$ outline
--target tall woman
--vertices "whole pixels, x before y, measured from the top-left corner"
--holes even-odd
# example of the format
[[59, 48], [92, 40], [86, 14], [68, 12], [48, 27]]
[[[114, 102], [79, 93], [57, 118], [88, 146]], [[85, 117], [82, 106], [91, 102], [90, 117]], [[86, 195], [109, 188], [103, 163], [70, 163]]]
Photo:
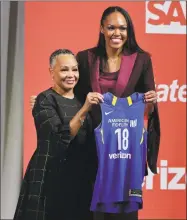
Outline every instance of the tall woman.
[[[136, 40], [135, 36], [135, 32], [131, 18], [127, 11], [120, 7], [115, 6], [108, 8], [103, 12], [100, 23], [100, 30], [98, 43], [96, 47], [82, 51], [77, 53], [77, 59], [79, 64], [80, 78], [78, 83], [75, 88], [75, 93], [81, 102], [84, 102], [87, 94], [92, 91], [104, 94], [102, 93], [110, 92], [119, 97], [126, 97], [135, 92], [145, 93], [144, 99], [149, 106], [148, 135], [148, 146], [147, 159], [149, 168], [153, 173], [157, 173], [157, 161], [160, 139], [160, 125], [157, 104], [156, 105], [157, 96], [155, 90], [155, 85], [152, 64], [150, 54], [141, 49]], [[117, 220], [118, 218], [126, 220], [127, 219], [137, 219], [137, 213], [129, 213], [131, 214], [115, 215], [111, 216], [110, 214], [106, 214], [106, 220], [113, 219]], [[93, 106], [91, 113], [93, 123], [95, 128], [99, 123], [101, 118], [99, 108], [98, 106]]]

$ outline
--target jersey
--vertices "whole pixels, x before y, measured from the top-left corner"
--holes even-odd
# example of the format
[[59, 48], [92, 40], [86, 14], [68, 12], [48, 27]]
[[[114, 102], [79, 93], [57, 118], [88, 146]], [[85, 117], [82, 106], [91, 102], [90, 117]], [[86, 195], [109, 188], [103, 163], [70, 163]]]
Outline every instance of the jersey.
[[144, 128], [144, 114], [145, 104], [143, 100], [143, 94], [135, 93], [126, 98], [118, 98], [109, 92], [104, 94], [104, 102], [100, 104], [102, 116], [102, 120], [99, 126], [95, 130], [95, 135], [98, 158], [98, 169], [94, 189], [91, 205], [91, 211], [97, 211], [109, 213], [115, 213], [136, 211], [142, 208], [143, 203], [142, 196], [142, 185], [145, 173], [146, 157], [146, 151], [147, 133]]

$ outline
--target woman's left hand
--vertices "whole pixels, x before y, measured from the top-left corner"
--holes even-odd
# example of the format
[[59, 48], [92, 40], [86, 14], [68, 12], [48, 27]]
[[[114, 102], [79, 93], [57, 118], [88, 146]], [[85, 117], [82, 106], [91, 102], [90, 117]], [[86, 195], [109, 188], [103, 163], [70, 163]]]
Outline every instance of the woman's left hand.
[[144, 99], [146, 103], [156, 103], [157, 101], [157, 95], [156, 91], [152, 90], [147, 92], [144, 94]]

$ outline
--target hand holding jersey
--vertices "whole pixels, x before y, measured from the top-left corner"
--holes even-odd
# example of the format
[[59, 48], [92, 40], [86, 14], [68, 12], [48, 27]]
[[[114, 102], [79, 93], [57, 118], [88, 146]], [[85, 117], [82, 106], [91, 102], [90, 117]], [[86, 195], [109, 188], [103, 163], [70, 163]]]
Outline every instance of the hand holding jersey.
[[76, 136], [80, 128], [84, 123], [84, 121], [88, 112], [89, 112], [92, 106], [92, 105], [96, 104], [100, 104], [98, 103], [103, 102], [103, 96], [100, 94], [95, 92], [91, 92], [87, 95], [86, 100], [83, 106], [72, 119], [70, 122], [70, 128], [71, 134], [73, 137]]
[[152, 90], [147, 92], [144, 94], [144, 99], [146, 103], [154, 103], [152, 104], [156, 103], [157, 99], [157, 95], [156, 91]]
[[90, 92], [90, 94], [89, 92], [86, 98], [86, 100], [83, 106], [83, 108], [85, 108], [87, 110], [91, 110], [91, 106], [94, 104], [98, 104], [103, 102], [103, 95], [99, 94], [101, 93], [94, 92]]

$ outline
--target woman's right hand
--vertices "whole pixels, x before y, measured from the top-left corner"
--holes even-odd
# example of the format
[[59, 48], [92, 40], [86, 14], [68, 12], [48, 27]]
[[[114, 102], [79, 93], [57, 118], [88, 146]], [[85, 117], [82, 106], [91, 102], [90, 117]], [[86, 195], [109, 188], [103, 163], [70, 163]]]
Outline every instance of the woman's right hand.
[[94, 92], [90, 92], [90, 94], [89, 92], [86, 98], [86, 100], [83, 107], [88, 111], [91, 109], [92, 105], [96, 105], [103, 102], [103, 95], [99, 94], [101, 93]]
[[99, 93], [93, 92], [89, 92], [87, 96], [85, 102], [83, 106], [72, 119], [70, 122], [70, 130], [71, 134], [73, 137], [76, 136], [77, 133], [80, 128], [81, 125], [83, 125], [84, 121], [89, 110], [91, 109], [92, 105], [96, 105], [102, 102], [103, 102], [103, 96]]
[[36, 97], [38, 96], [34, 96], [34, 95], [30, 97], [30, 104], [31, 110], [32, 110], [36, 101]]

